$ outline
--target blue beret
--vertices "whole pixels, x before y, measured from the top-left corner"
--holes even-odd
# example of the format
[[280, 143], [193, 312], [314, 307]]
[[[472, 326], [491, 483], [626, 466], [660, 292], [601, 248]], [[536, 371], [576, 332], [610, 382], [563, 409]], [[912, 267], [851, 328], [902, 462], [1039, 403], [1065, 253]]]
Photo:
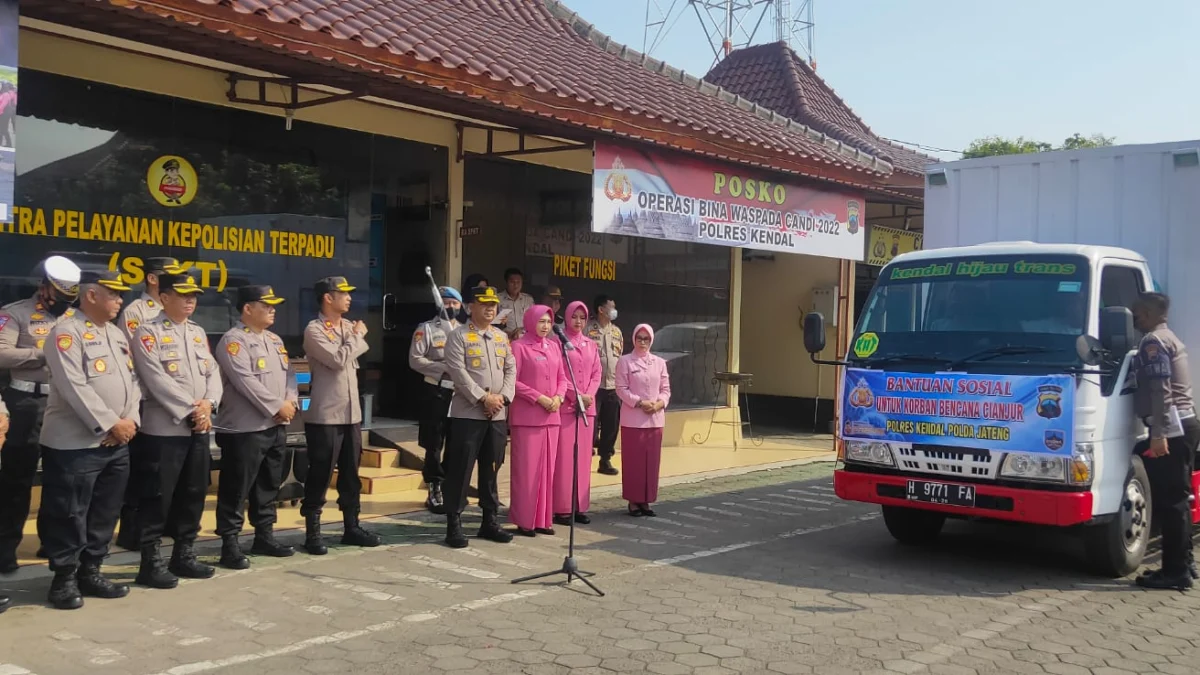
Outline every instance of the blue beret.
[[443, 298], [451, 298], [461, 303], [463, 300], [461, 294], [455, 288], [447, 286], [443, 286], [439, 288], [440, 296]]

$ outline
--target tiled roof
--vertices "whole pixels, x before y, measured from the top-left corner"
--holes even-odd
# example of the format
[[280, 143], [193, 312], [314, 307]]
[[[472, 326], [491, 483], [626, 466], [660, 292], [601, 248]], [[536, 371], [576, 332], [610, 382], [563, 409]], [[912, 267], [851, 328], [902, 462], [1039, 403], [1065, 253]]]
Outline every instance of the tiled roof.
[[106, 0], [112, 10], [175, 25], [315, 61], [331, 62], [375, 76], [382, 75], [480, 104], [588, 129], [592, 134], [624, 136], [714, 157], [822, 179], [867, 186], [877, 184], [892, 172], [892, 166], [859, 147], [841, 141], [613, 42], [555, 0]]
[[732, 53], [718, 63], [705, 79], [741, 96], [875, 156], [886, 160], [900, 171], [924, 176], [924, 166], [939, 160], [885, 140], [876, 135], [812, 69], [802, 58], [785, 43], [778, 42], [741, 49]]

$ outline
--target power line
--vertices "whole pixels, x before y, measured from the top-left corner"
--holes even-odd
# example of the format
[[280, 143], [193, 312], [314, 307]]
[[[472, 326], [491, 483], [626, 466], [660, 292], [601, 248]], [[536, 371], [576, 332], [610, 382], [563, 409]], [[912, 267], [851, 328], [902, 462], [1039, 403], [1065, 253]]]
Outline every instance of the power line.
[[885, 140], [891, 142], [913, 147], [923, 150], [938, 152], [946, 152], [950, 153], [965, 154], [962, 150], [949, 149], [912, 142], [883, 137], [879, 137]]

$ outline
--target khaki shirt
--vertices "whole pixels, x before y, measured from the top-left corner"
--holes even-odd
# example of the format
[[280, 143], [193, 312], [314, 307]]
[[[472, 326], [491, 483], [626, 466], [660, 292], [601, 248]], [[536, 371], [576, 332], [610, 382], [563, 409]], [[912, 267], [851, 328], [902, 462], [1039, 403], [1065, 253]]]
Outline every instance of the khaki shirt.
[[[483, 420], [488, 419], [480, 400], [487, 394], [499, 394], [511, 401], [515, 395], [516, 367], [507, 337], [499, 328], [491, 326], [481, 333], [470, 321], [459, 327], [448, 336], [444, 351], [446, 368], [455, 386], [448, 417]], [[495, 421], [507, 420], [507, 405], [490, 420]]]
[[524, 292], [520, 293], [515, 300], [511, 298], [506, 290], [501, 290], [500, 296], [499, 310], [510, 309], [511, 313], [505, 326], [497, 326], [502, 328], [510, 338], [519, 331], [523, 331], [524, 313], [536, 303], [532, 296]]
[[279, 336], [267, 329], [257, 334], [240, 322], [223, 336], [218, 345], [216, 354], [224, 387], [224, 401], [219, 420], [221, 432], [242, 433], [262, 431], [280, 425], [273, 418], [288, 400], [299, 408], [296, 375], [283, 342]]
[[449, 334], [459, 327], [459, 322], [439, 317], [419, 325], [414, 334], [408, 357], [410, 367], [428, 379], [450, 382], [444, 362], [444, 350]]
[[163, 311], [160, 302], [144, 291], [141, 296], [125, 307], [121, 315], [121, 323], [124, 327], [129, 341], [134, 342], [134, 334], [138, 328], [158, 316]]
[[357, 377], [358, 357], [367, 352], [369, 348], [365, 338], [355, 333], [352, 322], [345, 319], [330, 319], [320, 316], [308, 324], [303, 337], [303, 346], [311, 371], [310, 401], [308, 410], [304, 412], [304, 422], [314, 424], [342, 425], [362, 423], [362, 414]]
[[617, 364], [623, 353], [624, 347], [623, 334], [615, 323], [610, 322], [607, 327], [602, 327], [597, 320], [591, 320], [585, 328], [585, 333], [598, 344], [602, 370], [602, 375], [600, 389], [615, 390], [615, 376]]
[[52, 387], [48, 397], [40, 438], [40, 444], [54, 449], [73, 450], [98, 447], [111, 428], [122, 419], [128, 419], [140, 425], [139, 405], [141, 396], [129, 344], [122, 330], [112, 321], [99, 326], [77, 313], [71, 317], [65, 317], [50, 331], [44, 351], [51, 378]]
[[222, 385], [217, 364], [209, 349], [206, 334], [203, 328], [189, 320], [182, 324], [174, 322], [163, 313], [159, 313], [156, 317], [141, 325], [134, 333], [134, 361], [143, 392], [142, 432], [154, 436], [191, 436], [192, 432], [186, 421], [194, 410], [196, 400], [211, 399], [215, 411], [220, 404], [222, 393]]
[[33, 297], [6, 305], [0, 312], [0, 369], [8, 369], [12, 379], [45, 384], [49, 378], [43, 347], [56, 324], [64, 318], [73, 316], [77, 311], [73, 308], [68, 308], [61, 318], [48, 313], [37, 298]]
[[1168, 412], [1173, 405], [1180, 415], [1185, 417], [1194, 413], [1194, 407], [1186, 347], [1165, 323], [1159, 325], [1141, 339], [1135, 363], [1136, 383], [1134, 402], [1136, 414], [1147, 421], [1153, 438], [1164, 438], [1169, 419]]

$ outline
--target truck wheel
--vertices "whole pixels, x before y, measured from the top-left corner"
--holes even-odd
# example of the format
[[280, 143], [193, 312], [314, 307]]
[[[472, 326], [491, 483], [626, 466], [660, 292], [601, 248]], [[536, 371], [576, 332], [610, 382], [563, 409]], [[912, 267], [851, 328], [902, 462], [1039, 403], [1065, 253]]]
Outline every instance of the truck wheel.
[[882, 506], [882, 512], [885, 524], [889, 532], [895, 539], [904, 544], [915, 545], [928, 544], [937, 539], [943, 527], [946, 516], [936, 512], [891, 506]]
[[1089, 565], [1099, 574], [1114, 578], [1126, 576], [1136, 570], [1143, 560], [1150, 535], [1152, 497], [1142, 458], [1134, 455], [1125, 483], [1124, 495], [1117, 513], [1109, 522], [1088, 527], [1085, 533], [1085, 548]]

